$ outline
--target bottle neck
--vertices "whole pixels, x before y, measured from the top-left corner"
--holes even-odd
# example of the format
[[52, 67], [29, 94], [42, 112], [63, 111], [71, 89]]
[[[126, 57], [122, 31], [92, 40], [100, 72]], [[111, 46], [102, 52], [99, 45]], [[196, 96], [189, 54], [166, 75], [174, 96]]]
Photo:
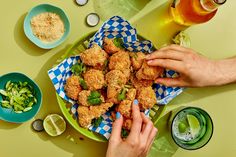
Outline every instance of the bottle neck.
[[217, 8], [226, 2], [226, 0], [200, 0], [201, 5], [206, 11], [211, 12], [215, 11]]

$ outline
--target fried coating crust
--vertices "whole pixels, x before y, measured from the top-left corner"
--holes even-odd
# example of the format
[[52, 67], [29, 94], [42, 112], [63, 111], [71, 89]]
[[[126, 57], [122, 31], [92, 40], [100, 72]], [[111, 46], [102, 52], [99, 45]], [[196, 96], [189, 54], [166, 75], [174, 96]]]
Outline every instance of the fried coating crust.
[[[87, 100], [89, 95], [91, 94], [91, 91], [87, 90], [84, 90], [80, 92], [78, 98], [78, 103], [82, 105], [83, 106], [90, 106], [90, 105]], [[101, 94], [100, 100], [101, 99], [103, 103], [105, 102], [104, 98]]]
[[105, 80], [103, 72], [99, 70], [91, 69], [87, 71], [84, 75], [84, 79], [87, 85], [89, 90], [98, 90], [102, 88], [105, 84]]
[[131, 75], [131, 70], [129, 69], [122, 69], [121, 71], [125, 76], [127, 81], [128, 79], [129, 81], [129, 79]]
[[109, 65], [108, 65], [110, 70], [121, 70], [121, 71], [125, 69], [129, 69], [131, 64], [130, 59], [128, 52], [122, 51], [120, 51], [114, 54], [110, 57]]
[[79, 80], [80, 78], [77, 76], [73, 76], [69, 77], [66, 81], [66, 85], [65, 83], [64, 89], [66, 93], [66, 95], [70, 98], [74, 100], [78, 100], [78, 96], [79, 94], [82, 90], [81, 85], [80, 87]]
[[90, 113], [94, 118], [98, 118], [103, 114], [107, 112], [109, 108], [113, 106], [113, 103], [103, 103], [100, 105], [90, 106], [89, 109], [90, 109]]
[[126, 84], [127, 80], [124, 74], [119, 70], [112, 70], [106, 74], [106, 79], [108, 86], [111, 86], [117, 88], [121, 88]]
[[80, 54], [80, 57], [83, 63], [89, 66], [97, 67], [101, 67], [104, 66], [106, 59], [107, 61], [108, 55], [105, 51], [101, 49], [101, 47], [96, 44], [94, 44], [91, 48], [86, 50]]
[[121, 101], [121, 102], [118, 106], [117, 111], [121, 113], [125, 118], [131, 118], [131, 111], [132, 101], [130, 100], [125, 100]]
[[[122, 127], [123, 128], [127, 130], [131, 130], [132, 123], [132, 119], [130, 118], [122, 117], [124, 118], [123, 122]], [[116, 112], [114, 111], [112, 112], [111, 113], [111, 117], [114, 122], [116, 119]]]
[[130, 88], [126, 94], [126, 99], [132, 101], [133, 102], [136, 96], [136, 89], [134, 88], [131, 89]]
[[121, 101], [117, 108], [117, 111], [121, 113], [125, 118], [132, 118], [132, 113], [131, 115], [132, 108], [131, 110], [132, 104], [132, 103], [134, 100], [136, 96], [136, 89], [132, 88], [131, 90], [130, 88], [126, 94], [126, 100]]
[[138, 53], [132, 52], [130, 54], [131, 60], [131, 64], [134, 70], [139, 70], [141, 67], [145, 58], [145, 54], [141, 52], [136, 52]]
[[103, 47], [105, 51], [109, 54], [113, 54], [118, 52], [122, 50], [122, 49], [119, 48], [115, 46], [115, 44], [113, 42], [114, 39], [110, 39], [106, 37], [105, 37], [103, 41]]
[[80, 104], [83, 106], [90, 106], [87, 101], [88, 97], [89, 96], [91, 92], [88, 90], [84, 90], [79, 93], [78, 102]]
[[107, 102], [111, 102], [115, 104], [118, 104], [119, 102], [117, 98], [118, 98], [118, 94], [120, 93], [122, 88], [123, 88], [127, 81], [126, 76], [119, 70], [113, 70], [111, 71], [106, 74], [107, 88]]
[[140, 88], [147, 87], [152, 86], [152, 85], [154, 81], [152, 80], [147, 80], [141, 79], [143, 80], [138, 80], [135, 75], [133, 77], [132, 75], [130, 79], [132, 84], [136, 89], [142, 89]]
[[160, 67], [154, 66], [149, 66], [146, 61], [144, 61], [141, 68], [140, 68], [136, 74], [137, 79], [142, 80], [142, 79], [147, 80], [154, 80], [160, 76], [163, 72], [164, 69]]
[[86, 128], [89, 126], [94, 118], [98, 118], [103, 114], [107, 112], [109, 108], [113, 106], [113, 104], [111, 103], [102, 103], [101, 105], [86, 107], [88, 106], [82, 106], [80, 105], [77, 110], [78, 112], [79, 117], [78, 120], [81, 127]]
[[91, 124], [93, 117], [93, 116], [89, 114], [90, 112], [89, 113], [89, 108], [85, 106], [79, 106], [77, 110], [78, 112], [78, 116], [79, 116], [78, 120], [81, 127], [85, 128], [89, 125]]
[[145, 87], [143, 88], [142, 88], [138, 91], [137, 96], [138, 102], [139, 100], [140, 109], [142, 109], [143, 110], [152, 108], [156, 103], [157, 101], [155, 91], [151, 88], [153, 87]]
[[119, 104], [120, 102], [118, 99], [118, 95], [121, 91], [122, 88], [119, 88], [118, 86], [118, 88], [108, 85], [107, 90], [107, 97], [106, 102], [110, 102], [115, 104]]

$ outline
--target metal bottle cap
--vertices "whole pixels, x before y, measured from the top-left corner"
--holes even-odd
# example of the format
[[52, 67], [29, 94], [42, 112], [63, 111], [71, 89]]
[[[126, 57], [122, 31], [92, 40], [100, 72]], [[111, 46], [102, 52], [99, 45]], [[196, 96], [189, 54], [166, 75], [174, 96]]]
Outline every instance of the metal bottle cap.
[[81, 6], [86, 5], [88, 2], [88, 0], [76, 0], [76, 3]]
[[43, 120], [41, 119], [36, 119], [34, 122], [33, 120], [32, 127], [35, 131], [40, 132], [44, 130], [43, 124]]
[[91, 13], [87, 15], [86, 19], [86, 23], [90, 26], [92, 26], [92, 27], [97, 25], [99, 23], [100, 19], [99, 15], [95, 13]]
[[219, 4], [223, 4], [227, 1], [225, 0], [214, 0], [215, 3]]

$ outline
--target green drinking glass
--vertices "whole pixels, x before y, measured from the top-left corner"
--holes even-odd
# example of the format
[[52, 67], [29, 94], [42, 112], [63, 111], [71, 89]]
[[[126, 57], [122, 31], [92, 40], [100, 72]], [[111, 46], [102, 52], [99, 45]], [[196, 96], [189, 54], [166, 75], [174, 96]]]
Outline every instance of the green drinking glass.
[[201, 148], [207, 144], [210, 140], [213, 134], [213, 123], [211, 118], [207, 112], [199, 108], [195, 107], [182, 107], [172, 111], [172, 112], [169, 123], [170, 123], [170, 126], [172, 138], [177, 145], [182, 148], [188, 150], [195, 150]]

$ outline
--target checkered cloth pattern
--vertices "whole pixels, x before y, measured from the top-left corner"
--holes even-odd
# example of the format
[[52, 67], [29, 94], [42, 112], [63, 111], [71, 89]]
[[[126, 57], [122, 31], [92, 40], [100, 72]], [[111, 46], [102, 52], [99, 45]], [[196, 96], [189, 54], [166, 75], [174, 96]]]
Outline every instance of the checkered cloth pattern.
[[48, 71], [48, 75], [52, 82], [56, 91], [60, 97], [61, 97], [65, 100], [73, 104], [76, 102], [68, 98], [65, 93], [64, 89], [64, 85], [66, 81], [66, 79], [70, 77], [72, 74], [71, 70], [70, 69], [73, 65], [77, 63], [80, 57], [78, 56], [73, 56], [75, 57], [71, 57], [64, 60], [57, 66], [53, 68]]
[[[153, 45], [150, 41], [138, 41], [137, 37], [137, 33], [136, 29], [132, 27], [129, 23], [120, 17], [115, 16], [110, 19], [104, 23], [97, 33], [91, 38], [89, 43], [89, 47], [95, 43], [102, 46], [104, 37], [113, 38], [120, 38], [124, 41], [126, 49], [132, 51], [140, 51], [148, 53], [151, 53]], [[74, 56], [63, 60], [60, 64], [53, 68], [48, 71], [48, 74], [56, 90], [60, 97], [69, 102], [73, 104], [71, 110], [72, 114], [76, 117], [78, 117], [77, 109], [79, 105], [74, 101], [67, 97], [64, 90], [64, 85], [68, 77], [72, 75], [70, 68], [80, 59], [79, 56]], [[154, 83], [153, 87], [156, 93], [158, 101], [157, 103], [164, 105], [168, 103], [175, 97], [181, 93], [183, 89], [178, 87], [172, 88], [174, 87], [168, 87]], [[107, 114], [102, 115], [104, 119], [98, 127], [91, 125], [87, 128], [90, 130], [98, 133], [109, 139], [111, 133], [112, 127], [112, 120], [109, 112], [105, 113]], [[171, 70], [165, 70], [164, 77], [175, 77], [179, 74]], [[146, 110], [144, 114], [149, 115], [149, 110]]]

